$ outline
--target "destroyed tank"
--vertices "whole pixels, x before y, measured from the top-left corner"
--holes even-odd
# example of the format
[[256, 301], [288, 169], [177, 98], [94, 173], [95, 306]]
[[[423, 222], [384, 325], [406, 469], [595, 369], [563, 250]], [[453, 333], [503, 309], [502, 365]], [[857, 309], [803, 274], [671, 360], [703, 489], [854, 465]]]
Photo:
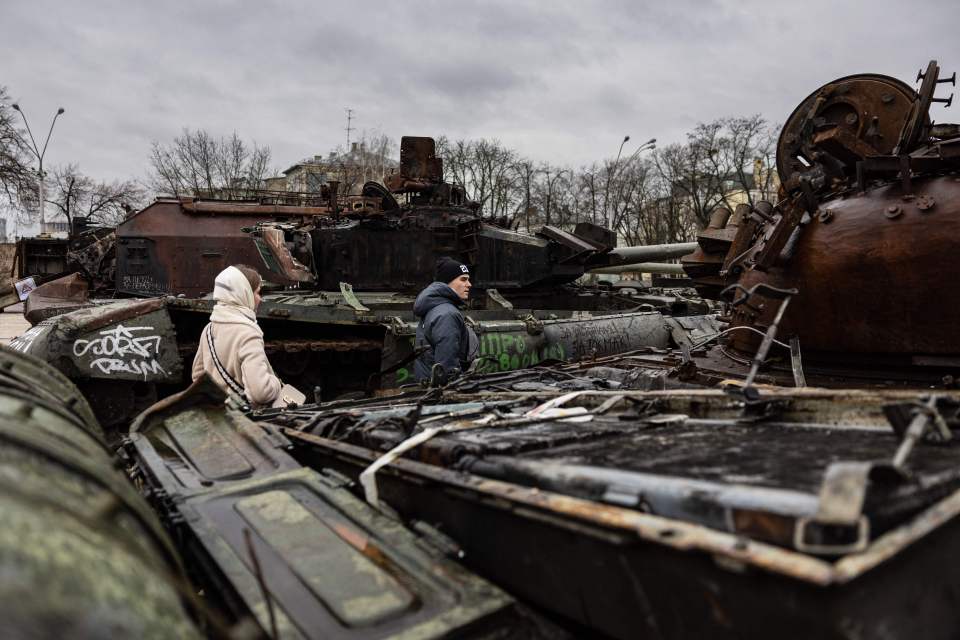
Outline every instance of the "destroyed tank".
[[[952, 389], [960, 343], [955, 333], [957, 284], [939, 275], [960, 243], [954, 235], [960, 201], [957, 127], [927, 121], [939, 70], [931, 63], [918, 93], [883, 76], [853, 76], [830, 83], [809, 97], [788, 122], [779, 144], [784, 190], [781, 202], [717, 213], [683, 264], [703, 294], [725, 302], [731, 323], [718, 346], [710, 339], [681, 350], [644, 349], [583, 362], [457, 379], [435, 394], [262, 413], [254, 419], [290, 438], [296, 458], [315, 468], [333, 467], [356, 482], [368, 502], [429, 523], [455, 540], [468, 563], [522, 600], [615, 638], [953, 638], [960, 623], [956, 601], [960, 580], [953, 558], [960, 553], [960, 392]], [[806, 382], [836, 389], [802, 388]]]
[[463, 188], [444, 181], [442, 160], [436, 156], [433, 138], [403, 137], [399, 170], [385, 179], [386, 185], [366, 182], [360, 195], [342, 195], [339, 183], [330, 181], [316, 194], [269, 192], [254, 201], [223, 201], [192, 198], [162, 198], [127, 219], [117, 227], [116, 293], [131, 296], [183, 295], [191, 299], [210, 292], [214, 276], [229, 264], [246, 263], [267, 268], [266, 279], [278, 286], [337, 292], [343, 282], [356, 292], [385, 292], [415, 294], [432, 279], [436, 259], [449, 255], [471, 266], [475, 308], [489, 305], [487, 291], [493, 290], [489, 304], [497, 307], [498, 292], [523, 307], [601, 310], [636, 306], [637, 302], [582, 299], [563, 288], [591, 269], [680, 256], [686, 245], [644, 248], [642, 256], [630, 248], [617, 250], [616, 233], [590, 223], [579, 223], [572, 234], [549, 225], [534, 234], [515, 231], [507, 220], [492, 220], [479, 215], [479, 203], [469, 201]]
[[617, 248], [614, 233], [584, 222], [571, 233], [548, 226], [536, 234], [521, 233], [481, 218], [460, 188], [443, 181], [441, 160], [435, 156], [432, 138], [407, 138], [402, 141], [400, 171], [383, 186], [367, 182], [362, 195], [341, 197], [333, 182], [316, 202], [282, 205], [191, 200], [159, 201], [128, 219], [117, 230], [117, 292], [123, 295], [158, 296], [146, 301], [115, 302], [72, 300], [70, 314], [48, 292], [57, 287], [68, 293], [76, 283], [53, 282], [36, 290], [27, 301], [27, 317], [38, 324], [15, 343], [15, 347], [54, 363], [87, 393], [104, 425], [119, 425], [153, 401], [186, 386], [198, 339], [214, 301], [200, 296], [211, 289], [215, 275], [229, 264], [243, 262], [260, 267], [268, 284], [258, 316], [265, 333], [267, 355], [280, 377], [306, 391], [310, 399], [331, 400], [349, 393], [370, 395], [412, 383], [416, 319], [411, 312], [416, 293], [432, 281], [436, 258], [450, 255], [470, 265], [474, 286], [465, 314], [479, 337], [479, 358], [473, 371], [509, 371], [556, 361], [602, 356], [641, 347], [675, 348], [714, 335], [719, 328], [707, 304], [676, 292], [574, 284], [589, 269], [676, 257], [690, 250], [691, 244]]
[[433, 138], [403, 137], [399, 172], [386, 178], [386, 186], [370, 181], [363, 188], [364, 206], [315, 217], [299, 225], [264, 222], [251, 231], [269, 270], [283, 282], [298, 282], [301, 286], [323, 291], [338, 291], [344, 282], [355, 291], [384, 291], [414, 294], [432, 280], [436, 259], [447, 255], [471, 266], [472, 308], [497, 308], [507, 299], [513, 305], [531, 308], [600, 311], [636, 306], [644, 300], [603, 301], [579, 296], [583, 287], [567, 287], [589, 270], [683, 255], [686, 245], [617, 249], [616, 233], [587, 221], [578, 224], [572, 233], [547, 225], [534, 234], [515, 231], [509, 219], [493, 220], [479, 216], [479, 203], [468, 201], [462, 187], [444, 182], [442, 159], [436, 156]]
[[[231, 624], [252, 619], [247, 633], [271, 637], [953, 638], [960, 623], [960, 391], [766, 388], [760, 398], [719, 389], [633, 391], [635, 379], [612, 380], [612, 370], [650, 371], [669, 361], [687, 385], [702, 387], [711, 336], [691, 340], [681, 350], [649, 347], [585, 362], [462, 378], [441, 389], [411, 389], [398, 396], [245, 413], [205, 379], [141, 413], [121, 441], [136, 484], [159, 514], [189, 565], [193, 589]], [[721, 265], [753, 210], [736, 219], [719, 214], [686, 263], [703, 291], [757, 315], [750, 324], [734, 324], [722, 351], [711, 357], [763, 364], [775, 338], [808, 344], [802, 324], [788, 325], [789, 302], [800, 295], [794, 280], [741, 283], [748, 272], [777, 273], [820, 219], [805, 208], [775, 262], [758, 270], [764, 244], [792, 208], [758, 206], [756, 227], [738, 251], [753, 251], [754, 260]], [[137, 309], [101, 308], [60, 325], [39, 325], [26, 341], [69, 349], [93, 368], [144, 370], [133, 355], [173, 352], [157, 338], [169, 316], [151, 314], [178, 304], [165, 299], [139, 301]], [[798, 194], [821, 199], [816, 209], [844, 198], [822, 188], [815, 172]], [[514, 618], [524, 602], [551, 622], [538, 621], [524, 634]], [[942, 157], [929, 176], [899, 170], [915, 184], [952, 174]], [[305, 313], [303, 303], [269, 307], [276, 320]], [[358, 318], [377, 316], [357, 296], [341, 293]], [[738, 347], [734, 337], [762, 332], [760, 348]], [[41, 419], [34, 407], [13, 405], [12, 417]], [[62, 385], [63, 413], [78, 405], [69, 385]], [[803, 378], [801, 358], [792, 358], [793, 376]], [[115, 502], [93, 512], [116, 517]], [[914, 152], [949, 140], [927, 138]], [[798, 327], [796, 337], [776, 331], [786, 326]], [[74, 338], [51, 342], [50, 331]], [[181, 300], [184, 314], [199, 302]]]
[[[718, 212], [682, 264], [702, 293], [725, 303], [730, 325], [718, 345], [711, 334], [673, 349], [651, 346], [584, 361], [463, 377], [439, 389], [251, 414], [262, 430], [287, 438], [291, 455], [305, 467], [341, 473], [371, 505], [442, 532], [468, 565], [518, 598], [563, 621], [580, 626], [577, 637], [652, 638], [952, 638], [960, 622], [956, 601], [960, 580], [953, 558], [960, 555], [960, 392], [947, 387], [960, 340], [953, 336], [955, 284], [939, 277], [958, 213], [956, 128], [926, 122], [925, 87], [916, 95], [891, 78], [856, 76], [831, 83], [811, 96], [788, 122], [779, 151], [805, 160], [785, 163], [781, 202]], [[201, 441], [154, 465], [173, 473], [195, 468], [191, 451], [207, 451], [210, 445]], [[836, 128], [856, 124], [851, 112], [875, 125], [872, 152]], [[885, 150], [890, 126], [899, 138], [917, 121], [923, 123], [919, 141]], [[189, 391], [168, 407], [174, 425], [194, 409]], [[881, 123], [885, 103], [901, 108], [899, 122]], [[933, 306], [906, 308], [925, 296]], [[865, 100], [877, 90], [877, 112]], [[924, 85], [937, 80], [933, 64]]]
[[953, 261], [959, 245], [954, 230], [960, 222], [960, 126], [931, 122], [930, 105], [953, 100], [934, 97], [935, 89], [943, 83], [935, 60], [917, 77], [923, 81], [918, 92], [896, 79], [875, 75], [856, 75], [838, 79], [813, 92], [789, 117], [779, 138], [777, 161], [784, 197], [775, 205], [740, 206], [733, 214], [720, 210], [698, 238], [699, 249], [682, 261], [702, 296], [717, 297], [726, 289], [731, 299], [728, 356], [748, 361], [771, 346], [774, 332], [793, 347], [793, 366], [782, 370], [790, 378], [801, 365], [821, 383], [849, 385], [849, 379], [916, 386], [951, 385], [960, 370], [960, 341], [954, 328], [960, 321], [960, 280], [944, 276], [944, 267]]
[[[960, 247], [953, 230], [960, 221], [960, 125], [933, 122], [930, 107], [953, 99], [935, 97], [937, 87], [955, 78], [942, 79], [935, 60], [918, 74], [919, 91], [894, 78], [873, 74], [847, 76], [823, 85], [802, 101], [786, 121], [777, 144], [777, 169], [781, 184], [780, 200], [715, 209], [707, 227], [698, 234], [695, 250], [680, 261], [701, 297], [723, 304], [720, 320], [730, 325], [720, 334], [683, 349], [616, 356], [561, 368], [560, 377], [579, 376], [610, 379], [629, 388], [710, 387], [720, 383], [748, 388], [756, 398], [756, 384], [832, 387], [954, 388], [960, 378], [960, 341], [954, 328], [960, 320], [959, 281], [942, 275]], [[498, 383], [505, 388], [542, 384], [543, 373], [504, 373]]]
[[830, 82], [809, 95], [788, 118], [777, 144], [777, 168], [781, 182], [780, 201], [738, 205], [734, 211], [718, 208], [697, 238], [697, 249], [682, 258], [681, 264], [701, 296], [724, 303], [721, 319], [730, 324], [719, 341], [707, 340], [688, 350], [606, 360], [606, 374], [642, 387], [709, 387], [725, 381], [752, 388], [755, 383], [843, 388], [856, 387], [955, 387], [960, 373], [960, 341], [954, 328], [960, 321], [960, 281], [943, 275], [960, 247], [954, 230], [960, 221], [960, 125], [934, 123], [929, 114], [932, 105], [953, 100], [934, 96], [937, 86], [955, 79], [940, 79], [938, 64], [933, 60], [918, 77], [922, 82], [917, 92], [898, 79], [872, 74], [853, 75]]

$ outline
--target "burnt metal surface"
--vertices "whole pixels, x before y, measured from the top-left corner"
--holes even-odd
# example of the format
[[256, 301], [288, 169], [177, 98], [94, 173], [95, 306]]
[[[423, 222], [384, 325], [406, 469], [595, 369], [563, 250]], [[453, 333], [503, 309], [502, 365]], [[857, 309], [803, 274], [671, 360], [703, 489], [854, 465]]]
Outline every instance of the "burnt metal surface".
[[[166, 297], [95, 305], [45, 320], [11, 342], [14, 348], [52, 363], [87, 392], [101, 422], [112, 428], [121, 425], [154, 401], [186, 387], [199, 336], [213, 307], [213, 301]], [[265, 349], [274, 369], [283, 380], [327, 401], [346, 393], [371, 394], [413, 383], [411, 373], [416, 325], [410, 297], [357, 293], [365, 311], [352, 308], [340, 294], [266, 296], [257, 317], [265, 333]], [[665, 349], [716, 335], [720, 327], [713, 315], [669, 318], [655, 311], [597, 315], [586, 312], [536, 311], [529, 309], [469, 310], [467, 316], [479, 338], [479, 357], [474, 369], [475, 373], [512, 371], [545, 363], [598, 358], [643, 347]]]
[[163, 299], [151, 299], [108, 304], [96, 304], [42, 321], [10, 342], [10, 348], [49, 363], [80, 388], [91, 405], [98, 420], [108, 430], [107, 439], [112, 443], [117, 436], [117, 429], [161, 396], [183, 387], [192, 362], [192, 352], [188, 357], [180, 352], [176, 329]]
[[99, 295], [111, 295], [114, 289], [115, 255], [115, 234], [112, 228], [101, 227], [87, 228], [77, 217], [70, 238], [55, 238], [42, 236], [18, 240], [11, 276], [15, 271], [19, 278], [34, 277], [37, 282], [45, 282], [75, 272], [81, 273], [91, 289]]
[[[479, 204], [467, 201], [463, 187], [444, 182], [442, 160], [436, 156], [432, 138], [403, 137], [400, 170], [388, 178], [386, 186], [367, 182], [361, 195], [338, 195], [338, 185], [327, 185], [308, 202], [291, 203], [281, 194], [265, 192], [257, 201], [229, 201], [162, 198], [121, 222], [115, 233], [116, 293], [120, 295], [151, 296], [168, 294], [199, 297], [209, 292], [216, 274], [230, 264], [242, 263], [265, 269], [263, 276], [273, 285], [335, 292], [346, 282], [356, 291], [398, 291], [413, 295], [432, 281], [437, 258], [448, 255], [470, 265], [475, 306], [496, 305], [496, 296], [484, 294], [491, 289], [509, 293], [514, 304], [526, 307], [576, 309], [578, 288], [570, 285], [591, 268], [641, 261], [638, 257], [628, 258], [630, 248], [616, 249], [615, 232], [583, 222], [572, 233], [548, 226], [536, 234], [515, 232], [510, 220], [485, 219], [478, 214]], [[94, 283], [98, 289], [114, 268], [114, 253], [108, 253], [105, 237], [102, 243], [89, 243], [76, 253], [85, 272], [97, 273]], [[645, 261], [680, 254], [679, 244], [640, 248]], [[646, 301], [622, 295], [626, 302], [614, 308], [631, 308]], [[551, 303], [545, 305], [533, 301], [547, 295]], [[587, 309], [597, 312], [610, 308], [594, 306]]]
[[[282, 376], [324, 400], [350, 390], [369, 397], [241, 413], [205, 382], [152, 406], [135, 424], [125, 449], [138, 464], [137, 478], [190, 558], [194, 579], [233, 623], [252, 615], [269, 636], [370, 637], [516, 631], [516, 604], [501, 588], [587, 635], [663, 638], [706, 637], [950, 638], [960, 626], [960, 544], [960, 392], [952, 391], [960, 372], [958, 285], [941, 277], [957, 250], [952, 231], [960, 214], [960, 130], [929, 122], [940, 67], [930, 62], [918, 91], [876, 74], [841, 78], [810, 95], [789, 119], [777, 147], [783, 198], [715, 212], [682, 265], [701, 294], [724, 300], [724, 317], [668, 317], [658, 310], [683, 303], [633, 295], [561, 287], [586, 269], [667, 248], [615, 249], [615, 237], [599, 227], [526, 235], [480, 219], [460, 188], [447, 184], [431, 138], [404, 138], [400, 171], [385, 188], [370, 185], [346, 208], [331, 184], [327, 206], [286, 209], [289, 220], [258, 225], [250, 245], [281, 280], [332, 291], [269, 296], [260, 311], [269, 356]], [[93, 393], [117, 382], [87, 373], [86, 344], [105, 352], [108, 340], [138, 348], [132, 327], [160, 327], [165, 338], [153, 350], [181, 364], [153, 379], [122, 361], [109, 367], [142, 393], [113, 412], [120, 416], [177, 388], [213, 301], [167, 298], [76, 312], [36, 326], [14, 346], [49, 358]], [[465, 313], [480, 337], [481, 359], [465, 376], [442, 387], [406, 386], [414, 325], [406, 292], [424, 285], [437, 255], [453, 255], [473, 266], [479, 297]], [[182, 214], [197, 218], [274, 216], [281, 207], [181, 200]], [[423, 535], [411, 535], [392, 516], [397, 515]], [[555, 308], [531, 302], [567, 298]], [[807, 385], [866, 387], [830, 391]], [[131, 265], [152, 254], [134, 250]]]
[[722, 289], [733, 284], [755, 293], [729, 307], [730, 332], [725, 353], [733, 361], [752, 358], [777, 314], [780, 303], [756, 285], [797, 290], [776, 331], [782, 343], [796, 337], [804, 366], [839, 371], [845, 358], [850, 364], [846, 375], [855, 380], [863, 370], [883, 371], [889, 381], [928, 379], [949, 386], [960, 368], [960, 343], [953, 328], [960, 320], [958, 281], [941, 277], [943, 265], [950, 262], [958, 247], [953, 229], [960, 221], [960, 165], [948, 150], [958, 142], [956, 126], [931, 126], [928, 111], [938, 84], [939, 67], [932, 61], [918, 93], [895, 79], [873, 75], [852, 76], [829, 83], [809, 96], [786, 122], [778, 148], [778, 166], [783, 184], [779, 204], [740, 205], [732, 215], [719, 215], [698, 237], [698, 250], [682, 259], [685, 269], [702, 295], [719, 299]]
[[94, 294], [101, 297], [113, 295], [115, 290], [116, 270], [116, 234], [114, 228], [91, 228], [76, 234], [71, 238], [67, 255], [67, 261], [69, 268], [77, 270], [86, 278]]
[[513, 598], [444, 557], [445, 551], [350, 494], [350, 481], [335, 473], [305, 469], [284, 451], [290, 443], [276, 431], [265, 431], [232, 408], [223, 409], [224, 395], [206, 378], [183, 393], [155, 405], [132, 425], [127, 449], [137, 462], [147, 493], [186, 550], [195, 578], [233, 621], [252, 614], [267, 635], [284, 638], [487, 637], [541, 637], [516, 614]]
[[267, 218], [301, 218], [326, 212], [326, 208], [272, 205], [244, 202], [197, 203], [192, 198], [179, 199], [160, 199], [122, 222], [116, 229], [116, 291], [121, 294], [147, 296], [171, 293], [199, 297], [211, 291], [213, 281], [218, 273], [231, 264], [259, 264], [261, 260], [257, 249], [243, 229]]
[[89, 279], [83, 277], [77, 272], [42, 284], [32, 291], [24, 303], [24, 316], [33, 326], [48, 318], [85, 307], [91, 306], [89, 291]]
[[[462, 187], [444, 182], [442, 160], [435, 155], [435, 144], [432, 138], [402, 137], [400, 172], [389, 177], [384, 188], [368, 182], [363, 192], [380, 199], [380, 209], [354, 211], [314, 217], [297, 225], [263, 221], [252, 233], [270, 273], [279, 277], [281, 282], [305, 281], [308, 269], [315, 277], [310, 286], [323, 291], [337, 291], [341, 282], [350, 283], [356, 291], [400, 291], [416, 293], [432, 280], [437, 258], [448, 255], [470, 265], [474, 298], [483, 301], [487, 289], [522, 297], [538, 291], [553, 290], [572, 282], [594, 267], [642, 261], [637, 257], [627, 258], [629, 249], [616, 249], [615, 232], [587, 223], [579, 224], [573, 233], [547, 226], [535, 234], [515, 232], [509, 220], [484, 219], [478, 214], [479, 204], [467, 201]], [[645, 261], [684, 253], [676, 244], [642, 248]], [[274, 240], [278, 230], [284, 234], [285, 247]], [[561, 303], [553, 308], [567, 308]]]
[[69, 248], [69, 241], [61, 238], [47, 238], [38, 237], [20, 239], [17, 244], [14, 266], [18, 278], [23, 278], [31, 276], [49, 276], [65, 274], [68, 270], [67, 255]]
[[[782, 182], [787, 182], [795, 172], [802, 174], [815, 170], [823, 159], [819, 147], [826, 145], [836, 158], [828, 167], [850, 178], [855, 177], [855, 161], [864, 157], [889, 154], [893, 152], [917, 98], [917, 93], [907, 84], [895, 78], [874, 74], [858, 74], [834, 80], [809, 95], [788, 118], [781, 132], [777, 149], [777, 168]], [[837, 140], [836, 146], [827, 141]]]
[[166, 382], [179, 379], [184, 367], [177, 349], [175, 330], [162, 298], [88, 307], [44, 321], [12, 341], [10, 346], [15, 350], [40, 356], [74, 380], [101, 379], [115, 381]]
[[[430, 428], [441, 431], [376, 473], [379, 499], [407, 517], [430, 521], [463, 547], [467, 564], [522, 598], [615, 637], [849, 637], [850, 628], [867, 637], [882, 631], [892, 636], [950, 637], [956, 621], [953, 597], [960, 577], [935, 559], [960, 554], [952, 543], [960, 512], [956, 442], [919, 444], [907, 477], [882, 473], [900, 441], [885, 408], [917, 406], [925, 397], [911, 392], [769, 390], [761, 407], [718, 391], [594, 392], [568, 396], [510, 393], [430, 396], [415, 402], [349, 405], [261, 415], [259, 419], [280, 428], [294, 444], [293, 455], [306, 464], [332, 466], [354, 478], [391, 447]], [[873, 472], [863, 475], [862, 500], [855, 485], [835, 495], [836, 469], [855, 464], [873, 464]], [[937, 406], [952, 430], [959, 427], [960, 394], [947, 394]], [[934, 603], [917, 616], [913, 605], [904, 605], [898, 583], [912, 579], [920, 601]], [[837, 520], [838, 505], [849, 508], [853, 520]], [[507, 545], [492, 531], [509, 532]]]

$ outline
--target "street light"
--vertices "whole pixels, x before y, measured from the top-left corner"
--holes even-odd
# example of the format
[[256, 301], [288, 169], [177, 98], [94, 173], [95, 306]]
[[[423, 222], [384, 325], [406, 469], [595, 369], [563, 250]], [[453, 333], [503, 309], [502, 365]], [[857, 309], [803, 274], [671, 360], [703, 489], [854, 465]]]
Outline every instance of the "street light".
[[630, 136], [629, 135], [625, 135], [621, 144], [619, 148], [617, 158], [614, 164], [615, 167], [618, 162], [619, 162], [619, 159], [622, 153], [622, 150], [625, 144], [630, 140]]
[[65, 112], [63, 107], [59, 107], [53, 118], [45, 141], [42, 150], [37, 145], [24, 112], [18, 104], [15, 103], [11, 105], [13, 109], [20, 113], [28, 132], [32, 146], [30, 150], [34, 153], [38, 160], [38, 190], [39, 202], [40, 224], [41, 235], [45, 235], [45, 207], [44, 184], [43, 159], [57, 118]]
[[624, 167], [628, 166], [640, 153], [647, 150], [651, 150], [656, 148], [656, 138], [652, 138], [638, 147], [624, 163]]
[[[656, 138], [652, 138], [639, 146], [623, 164], [622, 170], [631, 165], [634, 159], [643, 151], [655, 149], [656, 143]], [[623, 184], [621, 181], [618, 185], [616, 200], [619, 202], [623, 192]]]
[[630, 140], [630, 135], [625, 135], [620, 145], [616, 159], [612, 166], [608, 169], [605, 186], [604, 201], [604, 222], [605, 226], [609, 225], [608, 205], [609, 201], [609, 193], [610, 183], [613, 175], [617, 169], [624, 145]]

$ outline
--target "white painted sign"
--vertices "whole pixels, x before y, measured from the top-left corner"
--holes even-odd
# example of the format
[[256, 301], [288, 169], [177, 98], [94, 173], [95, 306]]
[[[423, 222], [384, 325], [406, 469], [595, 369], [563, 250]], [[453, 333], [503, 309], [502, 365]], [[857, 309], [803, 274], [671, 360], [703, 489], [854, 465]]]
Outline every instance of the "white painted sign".
[[28, 277], [15, 283], [15, 288], [18, 294], [20, 301], [26, 300], [30, 292], [37, 287], [36, 283], [33, 277]]

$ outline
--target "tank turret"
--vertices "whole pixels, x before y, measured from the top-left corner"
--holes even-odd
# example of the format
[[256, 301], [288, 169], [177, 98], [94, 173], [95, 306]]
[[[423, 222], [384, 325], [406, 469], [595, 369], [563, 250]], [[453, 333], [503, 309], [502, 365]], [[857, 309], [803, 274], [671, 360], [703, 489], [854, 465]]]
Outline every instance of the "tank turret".
[[462, 187], [444, 182], [442, 159], [436, 156], [433, 138], [403, 137], [399, 172], [387, 178], [385, 186], [370, 181], [363, 187], [363, 196], [378, 203], [377, 208], [329, 212], [301, 223], [264, 221], [251, 230], [260, 253], [279, 282], [297, 282], [315, 289], [336, 291], [342, 283], [349, 283], [355, 291], [416, 291], [432, 280], [436, 259], [444, 255], [453, 257], [471, 266], [475, 297], [481, 298], [488, 289], [509, 294], [523, 306], [531, 297], [573, 282], [591, 269], [632, 264], [682, 256], [695, 245], [689, 244], [618, 248], [615, 232], [587, 222], [579, 223], [572, 232], [547, 225], [535, 233], [519, 232], [510, 220], [493, 220], [479, 216], [479, 204], [468, 200]]
[[939, 79], [939, 68], [934, 60], [917, 78], [923, 81], [918, 92], [896, 79], [872, 74], [845, 77], [826, 84], [806, 98], [787, 120], [778, 142], [777, 166], [782, 185], [779, 203], [742, 204], [732, 212], [721, 208], [698, 237], [698, 249], [683, 258], [684, 268], [704, 297], [719, 298], [735, 284], [737, 304], [730, 309], [731, 335], [729, 347], [752, 355], [781, 308], [783, 296], [770, 290], [796, 290], [779, 323], [778, 335], [799, 338], [805, 361], [820, 360], [935, 367], [955, 367], [960, 361], [960, 343], [955, 328], [960, 322], [960, 280], [946, 275], [960, 247], [955, 231], [960, 222], [960, 126], [934, 123], [928, 115], [932, 103], [952, 101], [934, 96], [937, 85], [954, 80]]

